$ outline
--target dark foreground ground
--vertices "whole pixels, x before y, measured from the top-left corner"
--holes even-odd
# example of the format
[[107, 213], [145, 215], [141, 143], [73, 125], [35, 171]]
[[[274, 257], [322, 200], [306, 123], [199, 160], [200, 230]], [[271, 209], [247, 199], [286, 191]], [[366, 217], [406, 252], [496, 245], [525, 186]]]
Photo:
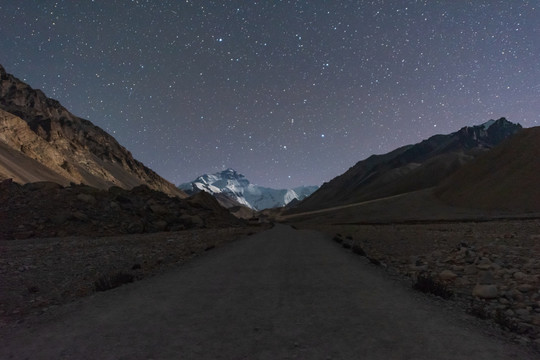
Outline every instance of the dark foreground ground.
[[344, 250], [321, 233], [294, 230], [280, 224], [272, 229], [219, 248], [175, 270], [105, 292], [96, 293], [84, 299], [55, 309], [33, 321], [27, 321], [0, 333], [0, 358], [5, 359], [329, 359], [533, 359], [538, 356], [479, 326], [466, 315], [444, 310], [438, 302], [412, 291], [409, 287], [390, 279], [379, 269], [362, 258]]

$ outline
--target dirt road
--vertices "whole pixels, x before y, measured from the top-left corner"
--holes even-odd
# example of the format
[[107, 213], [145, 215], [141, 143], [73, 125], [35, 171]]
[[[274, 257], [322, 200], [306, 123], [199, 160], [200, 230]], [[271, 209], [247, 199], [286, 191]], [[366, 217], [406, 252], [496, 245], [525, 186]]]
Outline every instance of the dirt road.
[[467, 315], [455, 315], [439, 309], [437, 303], [386, 277], [380, 269], [366, 263], [359, 257], [345, 251], [319, 233], [297, 230], [279, 224], [273, 229], [213, 251], [169, 273], [95, 295], [62, 308], [48, 318], [30, 326], [25, 324], [0, 338], [0, 359], [476, 359], [534, 359], [535, 355], [487, 334], [463, 318]]

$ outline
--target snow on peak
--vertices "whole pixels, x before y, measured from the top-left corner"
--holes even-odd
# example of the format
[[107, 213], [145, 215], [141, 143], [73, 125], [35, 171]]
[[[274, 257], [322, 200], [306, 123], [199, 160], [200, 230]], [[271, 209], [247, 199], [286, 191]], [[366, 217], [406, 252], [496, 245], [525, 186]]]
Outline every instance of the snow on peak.
[[239, 203], [256, 210], [261, 210], [271, 208], [284, 206], [295, 199], [302, 200], [319, 188], [316, 186], [304, 186], [293, 189], [275, 189], [263, 187], [251, 184], [247, 178], [233, 169], [229, 168], [220, 172], [202, 175], [193, 181], [179, 185], [179, 188], [190, 194], [200, 191], [206, 191], [212, 194], [221, 194], [225, 195]]

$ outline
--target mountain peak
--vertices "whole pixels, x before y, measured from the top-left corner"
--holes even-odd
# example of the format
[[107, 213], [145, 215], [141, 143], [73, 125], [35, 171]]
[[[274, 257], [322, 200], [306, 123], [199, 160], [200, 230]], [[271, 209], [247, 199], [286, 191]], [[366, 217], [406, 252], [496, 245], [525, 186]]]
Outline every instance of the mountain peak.
[[223, 178], [232, 179], [237, 179], [244, 178], [246, 177], [242, 174], [231, 168], [227, 168], [227, 169], [213, 175], [215, 175], [220, 174]]
[[[231, 168], [212, 174], [207, 174], [200, 176], [192, 182], [182, 184], [178, 187], [190, 194], [205, 191], [214, 195], [219, 195], [218, 200], [224, 195], [235, 202], [256, 210], [285, 206], [290, 202], [295, 199], [301, 200], [313, 193], [318, 187], [314, 186], [308, 187], [300, 187], [293, 189], [277, 189], [267, 188], [251, 184], [247, 178]], [[222, 205], [227, 206], [224, 202]]]

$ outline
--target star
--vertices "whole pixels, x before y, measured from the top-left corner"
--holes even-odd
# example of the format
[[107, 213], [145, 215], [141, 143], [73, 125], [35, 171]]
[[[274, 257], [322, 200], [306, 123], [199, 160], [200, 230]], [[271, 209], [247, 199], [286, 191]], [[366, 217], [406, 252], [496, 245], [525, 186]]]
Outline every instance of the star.
[[540, 43], [537, 26], [540, 8], [536, 2], [466, 2], [398, 1], [318, 2], [301, 0], [277, 2], [85, 2], [43, 1], [36, 4], [9, 1], [0, 3], [0, 22], [3, 26], [0, 62], [6, 70], [59, 101], [66, 109], [115, 135], [116, 139], [141, 161], [173, 183], [180, 184], [203, 174], [234, 166], [256, 184], [281, 188], [320, 184], [341, 174], [359, 160], [428, 138], [436, 133], [448, 133], [503, 116], [526, 127], [539, 126], [540, 70], [537, 56]]

